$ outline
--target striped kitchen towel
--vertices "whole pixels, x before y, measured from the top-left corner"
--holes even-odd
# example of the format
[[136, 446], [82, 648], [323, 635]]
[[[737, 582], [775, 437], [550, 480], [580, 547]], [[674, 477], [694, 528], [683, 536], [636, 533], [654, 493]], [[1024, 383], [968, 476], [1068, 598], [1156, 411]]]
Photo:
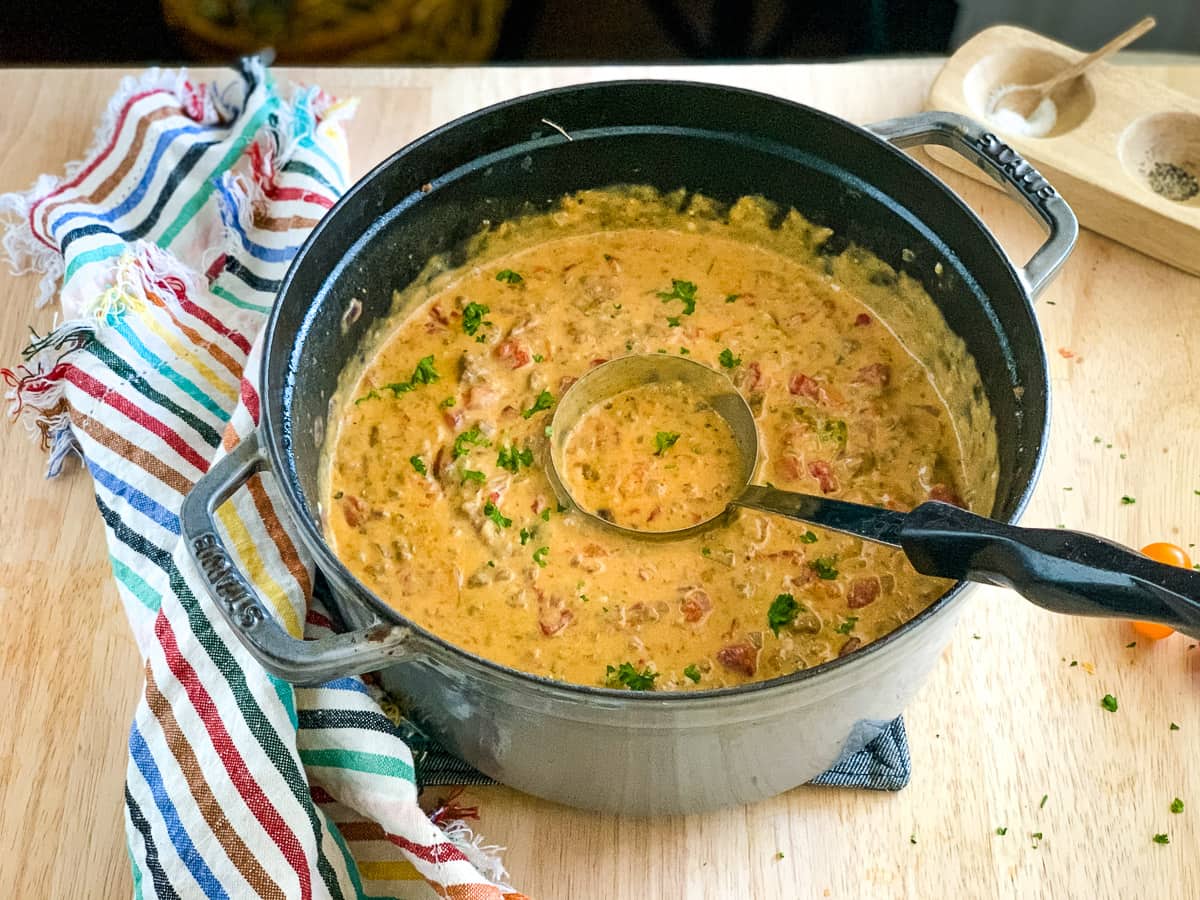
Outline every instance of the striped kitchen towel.
[[[15, 408], [49, 449], [51, 476], [77, 451], [93, 479], [114, 575], [145, 664], [145, 689], [129, 733], [125, 828], [136, 896], [235, 898], [394, 897], [514, 898], [495, 847], [486, 847], [450, 805], [428, 815], [419, 807], [412, 755], [369, 682], [349, 677], [303, 690], [269, 676], [246, 653], [212, 602], [179, 539], [182, 498], [212, 462], [257, 426], [257, 339], [286, 268], [307, 233], [347, 186], [347, 153], [341, 125], [350, 108], [311, 88], [282, 91], [257, 59], [211, 84], [192, 83], [183, 72], [153, 72], [124, 82], [109, 105], [93, 146], [61, 179], [44, 175], [27, 194], [0, 196], [0, 214], [12, 221], [3, 243], [17, 271], [41, 271], [41, 301], [58, 292], [65, 323], [28, 347], [24, 364], [4, 372]], [[312, 562], [281, 526], [274, 484], [257, 477], [218, 512], [225, 538], [292, 636], [318, 635], [331, 624], [311, 597]]]

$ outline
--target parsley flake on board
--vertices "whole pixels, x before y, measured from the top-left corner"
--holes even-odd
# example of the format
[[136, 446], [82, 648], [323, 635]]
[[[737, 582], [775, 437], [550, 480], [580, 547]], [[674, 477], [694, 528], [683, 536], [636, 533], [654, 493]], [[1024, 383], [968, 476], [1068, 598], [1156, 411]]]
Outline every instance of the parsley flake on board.
[[777, 638], [781, 628], [792, 624], [795, 620], [802, 608], [790, 593], [781, 593], [774, 599], [769, 608], [767, 618], [769, 626]]
[[410, 457], [410, 463], [416, 472], [421, 475], [427, 475], [427, 470], [426, 465], [419, 455], [414, 455]]
[[684, 304], [683, 315], [692, 315], [695, 310], [696, 301], [695, 296], [697, 288], [695, 284], [691, 282], [672, 278], [672, 290], [668, 292], [657, 292], [664, 303], [679, 299]]
[[522, 418], [529, 419], [538, 412], [550, 409], [554, 402], [554, 397], [549, 391], [543, 390], [538, 396], [531, 407], [522, 412]]
[[1168, 834], [1164, 833], [1159, 833], [1154, 835], [1152, 839], [1154, 843], [1165, 845], [1171, 843]]
[[683, 671], [684, 676], [686, 677], [694, 683], [699, 683], [701, 679], [701, 674], [698, 668], [695, 664], [689, 664]]
[[524, 279], [520, 274], [510, 269], [504, 269], [497, 273], [496, 280], [502, 282], [510, 284], [520, 284]]
[[838, 575], [838, 571], [836, 567], [837, 556], [818, 558], [809, 564], [810, 568], [815, 572], [820, 579], [825, 580], [832, 580], [836, 579]]
[[1169, 731], [1176, 731], [1180, 730], [1180, 726], [1172, 721], [1169, 726]]
[[1136, 503], [1136, 499], [1127, 495], [1121, 497], [1120, 501], [1122, 505], [1131, 505]]
[[1174, 798], [1169, 807], [1170, 812], [1174, 814], [1179, 814], [1183, 812], [1184, 808], [1184, 803], [1179, 797]]
[[726, 348], [719, 354], [718, 359], [721, 366], [727, 369], [732, 369], [740, 365], [742, 361], [741, 357], [734, 357], [732, 351], [728, 348]]
[[1044, 808], [1048, 799], [1048, 794], [1044, 794], [1041, 799], [1039, 805], [1039, 809]]
[[1116, 712], [1118, 709], [1118, 700], [1111, 694], [1105, 694], [1101, 701], [1101, 706], [1106, 710], [1110, 712]]
[[548, 564], [546, 557], [551, 549], [547, 546], [543, 546], [536, 549], [532, 556], [534, 562], [540, 567], [545, 568]]
[[466, 335], [474, 336], [481, 325], [491, 326], [491, 321], [483, 321], [490, 309], [487, 305], [469, 302], [463, 310], [462, 318], [463, 328]]
[[616, 667], [609, 664], [606, 668], [605, 684], [610, 687], [623, 686], [632, 691], [646, 691], [654, 689], [654, 681], [660, 675], [647, 667], [641, 672], [637, 671], [631, 663], [625, 662]]
[[491, 443], [482, 433], [477, 425], [458, 435], [455, 439], [452, 451], [452, 458], [457, 459], [469, 453], [471, 446], [489, 447]]
[[484, 511], [485, 516], [491, 520], [500, 529], [511, 527], [512, 519], [504, 516], [497, 506], [493, 502], [489, 501], [485, 504]]
[[522, 464], [527, 467], [532, 466], [534, 459], [532, 449], [518, 450], [515, 446], [499, 447], [497, 466], [516, 474]]
[[666, 450], [674, 446], [680, 437], [680, 433], [676, 432], [657, 432], [655, 438], [655, 456], [663, 456]]
[[995, 829], [995, 833], [1000, 836], [1006, 835], [1008, 830], [1006, 826], [1002, 826]]

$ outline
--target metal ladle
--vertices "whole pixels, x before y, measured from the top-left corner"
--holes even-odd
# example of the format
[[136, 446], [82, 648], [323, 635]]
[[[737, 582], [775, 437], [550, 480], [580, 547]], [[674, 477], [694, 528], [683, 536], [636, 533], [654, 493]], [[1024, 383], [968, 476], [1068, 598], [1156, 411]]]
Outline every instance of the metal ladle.
[[[1044, 609], [1065, 614], [1116, 617], [1162, 622], [1194, 636], [1200, 635], [1200, 573], [1158, 563], [1114, 542], [1085, 533], [1058, 529], [1022, 528], [981, 516], [947, 503], [926, 501], [907, 513], [813, 495], [791, 492], [751, 483], [758, 462], [758, 432], [752, 411], [726, 375], [692, 360], [658, 354], [624, 356], [598, 366], [577, 380], [562, 396], [552, 417], [548, 477], [561, 505], [571, 508], [599, 527], [639, 539], [672, 540], [692, 536], [726, 521], [737, 506], [775, 514], [901, 549], [917, 572], [931, 576], [1005, 586]], [[654, 383], [681, 385], [721, 416], [731, 430], [740, 458], [740, 486], [723, 512], [689, 527], [670, 531], [644, 531], [622, 526], [577, 504], [567, 486], [563, 456], [566, 441], [582, 416], [595, 405], [633, 387]]]

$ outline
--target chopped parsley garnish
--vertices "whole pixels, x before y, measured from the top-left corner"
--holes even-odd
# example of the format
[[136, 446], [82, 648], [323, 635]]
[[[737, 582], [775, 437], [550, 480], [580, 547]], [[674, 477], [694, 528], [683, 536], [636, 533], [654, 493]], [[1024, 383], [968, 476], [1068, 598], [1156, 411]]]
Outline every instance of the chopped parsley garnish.
[[535, 363], [542, 363], [545, 358], [542, 354], [534, 354], [533, 359]]
[[774, 599], [769, 608], [767, 618], [769, 626], [774, 634], [778, 637], [780, 628], [790, 625], [794, 622], [802, 608], [790, 593], [781, 593]]
[[707, 547], [703, 547], [701, 550], [701, 555], [707, 558], [711, 556], [711, 548]]
[[728, 294], [725, 298], [725, 303], [732, 303], [736, 301], [741, 295], [739, 294]]
[[[435, 383], [439, 378], [435, 366], [435, 356], [431, 355], [420, 359], [408, 382], [396, 382], [383, 385], [383, 389], [392, 391], [394, 398], [414, 390], [418, 385]], [[355, 400], [356, 405], [371, 399], [380, 398], [376, 390], [372, 389], [365, 395]]]
[[547, 546], [543, 546], [536, 549], [532, 556], [534, 562], [540, 567], [545, 568], [548, 563], [546, 559], [550, 548]]
[[1003, 836], [1007, 834], [1007, 827], [1002, 826], [995, 828], [995, 833], [1000, 836]]
[[439, 380], [439, 374], [436, 372], [433, 354], [420, 359], [417, 365], [410, 380], [411, 385], [415, 386], [419, 384], [430, 384]]
[[548, 507], [541, 513], [542, 520], [548, 522], [550, 521], [551, 511]]
[[515, 446], [499, 447], [497, 466], [516, 474], [522, 464], [527, 467], [532, 466], [533, 462], [533, 453], [531, 449], [518, 450]]
[[643, 691], [654, 690], [654, 681], [659, 675], [648, 667], [639, 673], [630, 662], [625, 662], [616, 667], [610, 665], [606, 667], [606, 685], [610, 687], [623, 686], [632, 691]]
[[1120, 501], [1122, 505], [1131, 505], [1136, 503], [1136, 499], [1132, 497], [1125, 495], [1122, 496]]
[[520, 274], [510, 269], [504, 269], [497, 273], [496, 280], [510, 284], [520, 284], [524, 279]]
[[444, 408], [452, 408], [455, 404], [455, 398], [452, 396], [448, 396], [439, 403], [439, 407]]
[[838, 419], [830, 419], [825, 421], [821, 424], [818, 436], [820, 440], [827, 441], [831, 441], [843, 447], [847, 444], [848, 430], [845, 421]]
[[510, 527], [512, 523], [511, 519], [504, 516], [496, 505], [493, 502], [489, 501], [485, 504], [484, 511], [485, 516], [491, 520], [498, 528], [502, 529]]
[[528, 419], [537, 413], [551, 408], [554, 402], [554, 397], [549, 391], [543, 390], [538, 396], [531, 407], [522, 412], [523, 418]]
[[726, 348], [719, 354], [718, 359], [721, 366], [728, 369], [732, 369], [740, 365], [742, 361], [741, 357], [734, 357], [732, 351], [728, 348]]
[[818, 539], [815, 533], [810, 530], [808, 530], [798, 537], [799, 542], [803, 544], [815, 543]]
[[674, 446], [680, 437], [680, 433], [676, 432], [657, 432], [655, 436], [655, 450], [654, 455], [662, 457], [666, 450]]
[[667, 317], [667, 322], [669, 327], [679, 327], [681, 323], [680, 317], [672, 317]]
[[491, 310], [487, 305], [469, 302], [463, 311], [463, 330], [468, 335], [475, 335], [478, 329], [482, 325], [491, 325], [491, 321], [484, 321], [484, 317]]
[[1176, 796], [1171, 803], [1169, 808], [1171, 813], [1176, 814], [1181, 814], [1184, 810], [1184, 802]]
[[699, 683], [701, 679], [701, 674], [698, 668], [695, 664], [689, 664], [683, 671], [684, 676], [686, 677], [694, 683]]
[[685, 347], [679, 347], [679, 354], [685, 356], [690, 355], [690, 350]]
[[818, 558], [809, 564], [810, 568], [815, 572], [820, 579], [825, 580], [832, 580], [836, 579], [838, 575], [838, 571], [836, 567], [837, 556]]
[[470, 481], [476, 483], [482, 483], [487, 479], [484, 473], [480, 471], [470, 470], [463, 470], [461, 483], [464, 484]]
[[532, 532], [525, 528], [521, 528], [519, 533], [520, 543], [523, 547], [532, 536]]
[[427, 475], [427, 466], [419, 455], [412, 455], [409, 461], [413, 468], [419, 475]]
[[1165, 845], [1171, 843], [1168, 834], [1164, 833], [1159, 833], [1154, 835], [1152, 839], [1154, 843]]
[[835, 630], [838, 634], [849, 635], [854, 628], [859, 617], [851, 616], [845, 619]]
[[696, 301], [695, 296], [697, 288], [695, 284], [691, 282], [672, 278], [672, 290], [668, 292], [657, 292], [664, 303], [674, 300], [679, 300], [683, 302], [684, 306], [682, 313], [686, 315], [692, 315], [695, 310]]
[[1106, 694], [1101, 701], [1101, 706], [1106, 710], [1110, 712], [1116, 712], [1118, 708], [1118, 700], [1111, 694]]
[[455, 439], [452, 452], [452, 458], [457, 459], [469, 453], [471, 446], [487, 447], [491, 445], [490, 441], [484, 437], [478, 426], [474, 427], [458, 435]]

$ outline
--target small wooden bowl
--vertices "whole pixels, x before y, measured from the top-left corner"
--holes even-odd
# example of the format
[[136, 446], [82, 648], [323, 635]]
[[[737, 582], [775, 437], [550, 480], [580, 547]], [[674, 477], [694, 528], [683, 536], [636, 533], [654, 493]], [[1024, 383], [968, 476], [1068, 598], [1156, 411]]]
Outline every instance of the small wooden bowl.
[[[953, 55], [931, 85], [926, 108], [957, 111], [993, 128], [993, 132], [1035, 165], [1071, 206], [1084, 226], [1192, 274], [1200, 274], [1200, 101], [1140, 76], [1133, 70], [1101, 63], [1050, 94], [1059, 109], [1056, 123], [1044, 138], [1008, 132], [988, 120], [987, 101], [1000, 85], [1036, 82], [1048, 78], [1085, 54], [1036, 33], [1010, 26], [997, 26], [978, 33]], [[986, 181], [980, 170], [939, 148], [930, 148], [930, 156], [962, 173]]]

